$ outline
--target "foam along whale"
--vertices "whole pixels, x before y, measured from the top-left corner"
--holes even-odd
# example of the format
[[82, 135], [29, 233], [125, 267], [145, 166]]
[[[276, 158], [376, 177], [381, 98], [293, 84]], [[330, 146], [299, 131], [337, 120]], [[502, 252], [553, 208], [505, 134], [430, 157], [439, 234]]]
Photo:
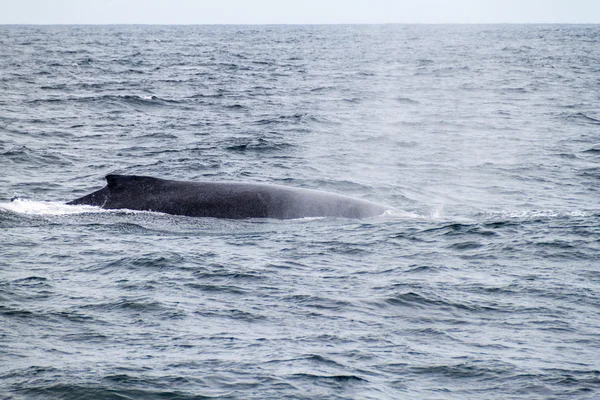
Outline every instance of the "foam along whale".
[[341, 195], [314, 190], [258, 183], [191, 182], [168, 180], [145, 176], [115, 175], [106, 175], [107, 186], [102, 189], [67, 203], [71, 205], [87, 205], [98, 206], [105, 209], [125, 209], [160, 212], [169, 214], [196, 217], [209, 217], [234, 219], [251, 218], [265, 218], [288, 219], [311, 217], [330, 217], [361, 218], [381, 215], [388, 209], [384, 206], [371, 202]]

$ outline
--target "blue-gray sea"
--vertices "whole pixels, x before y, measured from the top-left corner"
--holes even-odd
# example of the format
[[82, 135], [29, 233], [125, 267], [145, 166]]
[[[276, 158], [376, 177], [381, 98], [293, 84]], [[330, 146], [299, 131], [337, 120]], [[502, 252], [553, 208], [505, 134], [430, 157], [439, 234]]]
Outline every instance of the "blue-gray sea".
[[[145, 26], [4, 26], [0, 27], [0, 399], [600, 399], [600, 27], [596, 25]], [[189, 181], [261, 182], [328, 191], [381, 203], [393, 209], [382, 216], [363, 219], [328, 218], [227, 220], [63, 205], [105, 185], [104, 176], [115, 172]]]

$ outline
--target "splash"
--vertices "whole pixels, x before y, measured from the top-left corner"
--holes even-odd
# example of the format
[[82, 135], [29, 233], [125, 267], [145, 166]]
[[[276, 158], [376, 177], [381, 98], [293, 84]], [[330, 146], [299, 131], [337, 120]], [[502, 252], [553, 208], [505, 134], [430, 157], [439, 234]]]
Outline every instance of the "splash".
[[73, 206], [58, 202], [45, 202], [16, 198], [9, 202], [4, 202], [0, 203], [0, 210], [29, 215], [61, 215], [105, 212], [107, 211], [97, 207], [84, 205], [82, 206]]
[[427, 216], [408, 211], [401, 210], [397, 209], [388, 209], [380, 216], [380, 218], [403, 219], [427, 219]]

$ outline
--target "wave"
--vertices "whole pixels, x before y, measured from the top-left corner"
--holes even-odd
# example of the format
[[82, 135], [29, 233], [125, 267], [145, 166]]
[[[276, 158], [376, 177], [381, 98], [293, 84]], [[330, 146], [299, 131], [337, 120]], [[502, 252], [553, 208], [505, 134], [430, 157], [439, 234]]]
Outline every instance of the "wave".
[[319, 382], [324, 382], [329, 381], [337, 383], [356, 382], [368, 382], [368, 380], [360, 377], [356, 375], [327, 375], [323, 374], [301, 373], [297, 373], [292, 376], [295, 378], [306, 379], [314, 383]]
[[51, 98], [35, 99], [28, 102], [30, 104], [43, 104], [52, 103], [56, 104], [73, 103], [80, 103], [85, 104], [96, 103], [112, 105], [147, 106], [164, 106], [182, 104], [182, 101], [162, 98], [155, 95], [101, 95], [99, 96], [90, 96], [55, 98]]
[[600, 147], [594, 147], [587, 150], [583, 151], [585, 153], [589, 153], [596, 154], [600, 153]]
[[483, 237], [498, 235], [494, 232], [483, 228], [477, 224], [473, 224], [453, 223], [451, 224], [425, 230], [423, 233], [431, 233], [445, 236], [466, 235], [485, 236]]
[[457, 310], [473, 313], [497, 311], [501, 311], [499, 307], [484, 306], [465, 301], [453, 301], [441, 297], [430, 295], [428, 296], [410, 291], [403, 293], [398, 293], [384, 298], [374, 303], [376, 306], [384, 307], [388, 306], [415, 309], [421, 309], [428, 308], [440, 310]]
[[208, 399], [213, 397], [198, 396], [179, 391], [174, 391], [167, 389], [114, 389], [114, 385], [88, 384], [70, 384], [56, 383], [56, 384], [45, 386], [33, 386], [21, 391], [29, 398], [83, 399], [123, 399], [142, 398], [151, 399], [155, 398], [174, 399]]
[[408, 97], [396, 97], [395, 99], [398, 103], [405, 104], [421, 104], [419, 101], [412, 99]]
[[305, 114], [299, 113], [291, 115], [283, 115], [271, 118], [264, 118], [253, 122], [253, 124], [260, 125], [282, 124], [291, 123], [289, 122], [295, 123], [307, 119]]
[[565, 116], [565, 119], [581, 123], [588, 124], [599, 125], [600, 123], [600, 119], [595, 118], [588, 115], [582, 112], [577, 112], [579, 113], [571, 113]]
[[0, 158], [4, 159], [11, 163], [31, 165], [55, 165], [63, 167], [71, 166], [71, 161], [66, 160], [64, 156], [50, 153], [49, 151], [40, 149], [32, 149], [26, 146], [20, 146], [18, 147], [14, 147], [4, 152], [0, 153]]
[[293, 144], [282, 142], [279, 143], [270, 141], [262, 138], [258, 138], [257, 140], [254, 140], [243, 143], [231, 145], [226, 147], [226, 150], [239, 152], [250, 151], [264, 152], [284, 150], [294, 146]]

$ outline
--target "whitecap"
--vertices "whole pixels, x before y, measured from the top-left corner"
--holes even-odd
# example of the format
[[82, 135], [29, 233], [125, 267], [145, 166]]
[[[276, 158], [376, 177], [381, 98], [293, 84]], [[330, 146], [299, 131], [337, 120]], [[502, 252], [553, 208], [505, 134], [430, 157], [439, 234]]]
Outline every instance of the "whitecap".
[[75, 214], [99, 212], [103, 212], [107, 211], [98, 207], [83, 205], [69, 205], [59, 202], [52, 202], [36, 201], [18, 198], [8, 202], [0, 202], [0, 210], [8, 211], [21, 214], [34, 215], [60, 215]]

